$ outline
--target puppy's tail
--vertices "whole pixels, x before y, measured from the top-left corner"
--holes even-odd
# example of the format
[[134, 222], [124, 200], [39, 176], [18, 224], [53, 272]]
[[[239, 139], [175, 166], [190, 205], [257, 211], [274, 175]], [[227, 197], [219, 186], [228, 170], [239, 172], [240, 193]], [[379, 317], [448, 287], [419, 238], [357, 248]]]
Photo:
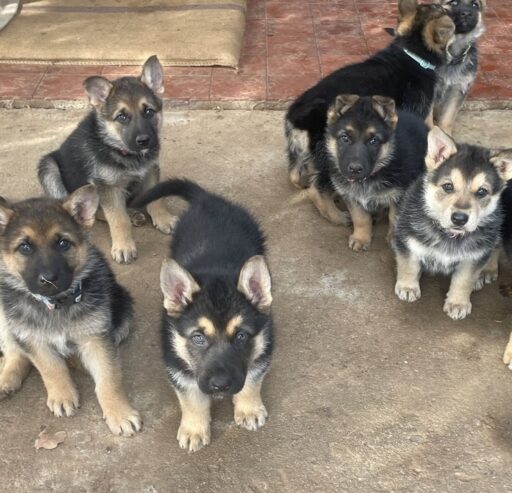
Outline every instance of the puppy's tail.
[[58, 199], [62, 199], [68, 196], [68, 192], [63, 182], [60, 170], [55, 153], [51, 153], [44, 156], [40, 161], [38, 165], [38, 177], [46, 195]]
[[135, 207], [141, 207], [163, 197], [172, 196], [177, 196], [189, 202], [193, 202], [208, 193], [204, 189], [194, 182], [184, 179], [171, 179], [160, 183], [159, 183], [149, 190], [140, 198], [135, 203]]

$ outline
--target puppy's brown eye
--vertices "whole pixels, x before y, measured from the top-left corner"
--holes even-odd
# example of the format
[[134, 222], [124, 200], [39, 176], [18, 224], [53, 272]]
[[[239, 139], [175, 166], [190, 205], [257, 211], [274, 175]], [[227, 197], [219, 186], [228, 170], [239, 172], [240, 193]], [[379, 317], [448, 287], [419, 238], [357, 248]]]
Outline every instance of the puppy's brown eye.
[[351, 140], [349, 136], [344, 132], [342, 132], [339, 136], [340, 140], [344, 143], [348, 143], [347, 144], [351, 143]]
[[473, 8], [478, 9], [479, 7], [479, 3], [477, 2], [473, 2], [472, 5]]
[[129, 121], [129, 117], [124, 113], [120, 113], [116, 116], [115, 120], [119, 122], [120, 123], [124, 124], [128, 122]]
[[152, 109], [152, 108], [147, 107], [144, 111], [144, 117], [149, 119], [153, 117], [155, 114], [155, 110]]
[[57, 243], [58, 248], [62, 251], [66, 251], [70, 249], [71, 247], [71, 242], [68, 240], [64, 238], [62, 238], [58, 240]]
[[375, 136], [373, 136], [368, 142], [368, 144], [374, 146], [378, 144], [379, 143], [379, 139]]
[[449, 194], [454, 192], [454, 189], [453, 184], [449, 183], [446, 183], [442, 185], [442, 189], [446, 192], [445, 193]]
[[488, 190], [483, 187], [481, 187], [477, 190], [476, 194], [477, 198], [481, 199], [485, 197], [489, 194]]
[[191, 338], [192, 341], [196, 346], [203, 347], [207, 345], [207, 341], [206, 337], [202, 334], [196, 333], [198, 334], [194, 334]]
[[29, 255], [31, 254], [33, 249], [29, 242], [24, 241], [19, 245], [17, 249], [21, 254], [25, 255]]
[[249, 337], [247, 333], [248, 332], [240, 331], [235, 335], [235, 341], [239, 344], [243, 344], [247, 341]]

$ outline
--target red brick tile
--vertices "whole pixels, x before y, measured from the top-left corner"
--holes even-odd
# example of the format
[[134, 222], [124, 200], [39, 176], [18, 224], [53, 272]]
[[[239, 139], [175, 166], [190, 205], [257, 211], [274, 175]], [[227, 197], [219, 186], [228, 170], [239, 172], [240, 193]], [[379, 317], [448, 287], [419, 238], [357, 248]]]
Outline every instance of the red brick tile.
[[356, 8], [352, 1], [346, 5], [330, 4], [311, 4], [311, 12], [315, 22], [328, 21], [341, 21], [350, 22], [356, 24], [358, 23], [356, 18], [357, 14]]
[[379, 51], [385, 48], [389, 45], [391, 41], [391, 37], [385, 33], [383, 35], [377, 36], [368, 37], [367, 40], [368, 49], [370, 54], [374, 54]]
[[108, 65], [104, 66], [101, 74], [102, 75], [108, 78], [117, 78], [125, 76], [137, 76], [141, 74], [141, 66], [137, 65], [138, 66], [122, 66]]
[[301, 41], [286, 41], [280, 42], [269, 37], [268, 44], [268, 56], [271, 57], [275, 56], [300, 55], [307, 57], [313, 57], [317, 56], [317, 48], [314, 39], [310, 39]]
[[238, 75], [226, 75], [214, 76], [212, 80], [210, 101], [225, 100], [248, 100], [261, 101], [266, 99], [266, 77], [261, 77]]
[[0, 98], [31, 98], [39, 82], [43, 76], [41, 73], [32, 73], [18, 73], [12, 74], [6, 73], [0, 75]]
[[334, 20], [325, 20], [321, 21], [315, 22], [315, 31], [317, 39], [325, 39], [335, 37], [337, 38], [341, 36], [362, 36], [363, 32], [359, 23]]
[[304, 75], [284, 76], [268, 76], [268, 92], [267, 96], [269, 100], [292, 100], [307, 89], [315, 84], [320, 78], [309, 73]]
[[487, 54], [480, 57], [479, 63], [480, 65], [480, 72], [488, 75], [497, 76], [512, 76], [512, 63], [504, 63], [503, 55]]
[[278, 19], [269, 20], [267, 24], [267, 39], [272, 38], [277, 41], [290, 41], [295, 40], [300, 41], [304, 41], [314, 36], [314, 27], [311, 19], [298, 19], [291, 21], [285, 21]]
[[325, 76], [338, 69], [347, 65], [358, 63], [362, 61], [366, 58], [365, 56], [357, 55], [335, 56], [337, 55], [321, 55], [320, 59], [322, 71], [322, 76]]
[[[240, 75], [253, 76], [266, 76], [267, 64], [267, 59], [264, 52], [261, 54], [242, 54], [239, 64], [238, 71], [237, 73]], [[214, 68], [214, 74], [216, 74], [216, 71], [220, 71], [220, 68]]]
[[0, 63], [0, 74], [30, 73], [34, 74], [38, 73], [41, 74], [45, 73], [48, 69], [49, 65], [45, 64], [22, 64], [4, 63]]
[[63, 65], [57, 64], [55, 65], [49, 65], [48, 68], [47, 73], [56, 75], [60, 74], [73, 75], [82, 75], [86, 77], [89, 76], [98, 75], [102, 73], [103, 67], [102, 65]]
[[183, 66], [166, 66], [168, 67], [163, 67], [164, 75], [177, 76], [198, 76], [211, 77], [212, 67], [204, 66], [199, 67]]
[[502, 77], [484, 76], [486, 75], [480, 77], [471, 90], [469, 95], [471, 99], [482, 100], [507, 100], [512, 99], [512, 82], [509, 77]]
[[84, 75], [68, 74], [46, 74], [43, 78], [33, 97], [56, 100], [78, 100], [86, 98], [82, 84], [84, 79]]
[[508, 54], [512, 52], [512, 39], [507, 36], [493, 36], [485, 35], [479, 42], [479, 49], [482, 54]]
[[290, 20], [302, 18], [311, 18], [311, 14], [308, 2], [299, 0], [292, 2], [266, 2], [266, 13], [267, 19], [281, 19]]
[[265, 19], [265, 0], [248, 0], [247, 5], [247, 10], [246, 19]]
[[328, 54], [333, 55], [339, 54], [340, 56], [347, 55], [368, 55], [368, 50], [365, 38], [362, 36], [345, 36], [331, 39], [318, 39], [317, 44], [320, 55]]
[[277, 55], [272, 55], [268, 57], [268, 74], [272, 76], [277, 75], [298, 74], [296, 73], [307, 74], [313, 74], [319, 77], [320, 73], [320, 67], [318, 57], [301, 54]]
[[244, 35], [243, 49], [243, 53], [262, 53], [266, 46], [266, 21], [263, 19], [255, 19], [253, 20], [248, 20], [246, 23], [246, 27]]
[[201, 101], [205, 101], [209, 100], [209, 95], [211, 78], [202, 76], [164, 76], [164, 80], [165, 90], [164, 97], [168, 99], [192, 100]]

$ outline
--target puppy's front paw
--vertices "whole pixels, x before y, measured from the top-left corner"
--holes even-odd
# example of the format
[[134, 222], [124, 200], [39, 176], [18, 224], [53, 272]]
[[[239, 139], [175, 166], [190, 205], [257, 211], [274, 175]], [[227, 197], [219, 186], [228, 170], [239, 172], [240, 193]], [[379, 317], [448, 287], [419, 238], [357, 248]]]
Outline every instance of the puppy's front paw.
[[504, 364], [508, 365], [509, 369], [511, 369], [512, 371], [512, 337], [511, 340], [507, 345], [503, 356], [503, 360]]
[[235, 423], [239, 426], [251, 431], [256, 431], [265, 424], [268, 413], [263, 403], [261, 403], [251, 407], [240, 404], [235, 405], [234, 416]]
[[22, 383], [22, 377], [18, 374], [14, 372], [3, 372], [0, 375], [0, 400], [11, 395], [17, 391], [21, 387]]
[[349, 236], [348, 247], [355, 251], [367, 251], [369, 248], [371, 240], [368, 238], [358, 238], [353, 234]]
[[186, 450], [191, 453], [199, 450], [210, 443], [210, 429], [209, 425], [198, 425], [198, 423], [193, 424], [182, 421], [178, 430], [177, 439], [181, 448]]
[[486, 284], [490, 284], [498, 279], [498, 271], [483, 271], [478, 279], [475, 284], [474, 290], [481, 290]]
[[443, 310], [448, 316], [454, 320], [461, 320], [470, 314], [472, 309], [472, 305], [470, 301], [464, 302], [454, 302], [447, 299], [445, 302]]
[[421, 298], [421, 293], [420, 286], [416, 285], [408, 286], [399, 282], [397, 282], [395, 286], [395, 293], [400, 300], [408, 302], [414, 302]]
[[179, 218], [170, 214], [165, 214], [165, 216], [152, 217], [153, 226], [160, 231], [165, 234], [169, 234], [173, 231], [176, 224]]
[[137, 249], [134, 240], [130, 240], [123, 243], [114, 243], [112, 246], [111, 253], [112, 257], [117, 263], [124, 264], [128, 264], [136, 260], [137, 256]]
[[74, 388], [64, 388], [60, 389], [54, 389], [48, 392], [47, 405], [50, 410], [55, 416], [60, 417], [66, 416], [69, 417], [73, 415], [79, 406], [79, 396], [78, 391]]
[[138, 432], [142, 429], [142, 420], [138, 411], [133, 408], [127, 403], [123, 403], [115, 407], [104, 411], [104, 417], [109, 428], [114, 435], [131, 436]]

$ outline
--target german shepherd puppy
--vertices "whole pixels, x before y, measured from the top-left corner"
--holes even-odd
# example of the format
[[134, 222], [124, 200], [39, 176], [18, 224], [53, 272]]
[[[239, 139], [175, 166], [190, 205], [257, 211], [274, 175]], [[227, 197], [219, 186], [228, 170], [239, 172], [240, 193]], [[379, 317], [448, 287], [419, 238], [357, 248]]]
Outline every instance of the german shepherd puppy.
[[163, 262], [160, 278], [165, 310], [161, 334], [164, 358], [168, 374], [180, 402], [182, 417], [177, 436], [180, 447], [193, 452], [210, 442], [210, 404], [212, 398], [233, 395], [235, 423], [247, 429], [256, 430], [264, 424], [268, 415], [260, 395], [262, 381], [270, 366], [273, 344], [271, 306], [271, 279], [265, 259], [264, 238], [256, 222], [246, 210], [206, 191], [193, 182], [182, 180], [172, 180], [161, 183], [147, 193], [142, 200], [142, 204], [167, 196], [178, 196], [188, 201], [190, 206], [177, 223], [172, 241], [170, 258]]
[[438, 80], [435, 89], [435, 93], [433, 113], [434, 122], [447, 133], [451, 134], [458, 113], [470, 88], [475, 80], [478, 68], [478, 55], [477, 40], [484, 32], [483, 14], [486, 7], [486, 0], [435, 0], [445, 8], [455, 25], [455, 36], [447, 50], [447, 63], [439, 67], [437, 71]]
[[128, 292], [119, 285], [102, 254], [89, 243], [86, 229], [93, 225], [99, 199], [93, 184], [78, 189], [63, 201], [50, 198], [35, 198], [11, 204], [1, 198], [0, 205], [0, 348], [4, 355], [4, 363], [0, 376], [0, 398], [19, 390], [32, 365], [39, 371], [47, 391], [47, 406], [57, 416], [72, 416], [79, 405], [78, 392], [71, 379], [65, 359], [77, 354], [95, 381], [96, 393], [108, 426], [114, 434], [130, 436], [141, 429], [141, 416], [130, 404], [123, 389], [117, 346], [128, 336], [132, 321], [132, 300]]
[[[127, 200], [156, 184], [159, 179], [159, 133], [162, 122], [162, 101], [159, 96], [164, 90], [162, 68], [156, 56], [152, 56], [145, 63], [140, 77], [124, 77], [111, 81], [99, 76], [90, 77], [85, 80], [84, 85], [93, 109], [65, 141], [59, 149], [43, 157], [38, 165], [38, 177], [47, 195], [60, 199], [89, 182], [97, 186], [102, 210], [110, 229], [112, 240], [112, 257], [118, 263], [131, 263], [137, 256], [137, 250], [132, 235], [130, 218], [126, 209]], [[152, 219], [154, 226], [164, 233], [170, 233], [175, 220], [161, 200], [148, 206], [148, 212]]]
[[[372, 214], [389, 210], [390, 232], [393, 226], [396, 207], [406, 189], [423, 171], [427, 144], [427, 127], [423, 120], [415, 115], [404, 111], [397, 112], [394, 100], [387, 97], [375, 96], [340, 95], [328, 111], [326, 132], [313, 151], [313, 166], [315, 170], [308, 193], [322, 215], [334, 223], [346, 223], [349, 218], [355, 228], [349, 239], [349, 247], [356, 251], [368, 249], [372, 235]], [[346, 217], [335, 205], [333, 201], [324, 198], [338, 193], [347, 205], [350, 218]]]
[[473, 290], [483, 285], [481, 275], [494, 251], [500, 243], [503, 216], [500, 198], [508, 180], [512, 178], [512, 150], [496, 151], [465, 144], [457, 144], [437, 126], [429, 132], [425, 175], [419, 178], [409, 189], [399, 207], [393, 244], [396, 256], [397, 270], [396, 294], [402, 300], [412, 302], [420, 298], [421, 293], [419, 282], [422, 271], [451, 275], [451, 282], [443, 310], [454, 320], [462, 319], [471, 313], [470, 296]]
[[325, 132], [328, 109], [339, 94], [380, 95], [394, 99], [398, 108], [410, 111], [424, 119], [430, 114], [433, 100], [436, 77], [435, 69], [442, 64], [446, 56], [446, 48], [452, 42], [455, 30], [454, 23], [440, 5], [430, 4], [418, 5], [417, 0], [399, 0], [399, 21], [397, 29], [397, 35], [388, 47], [363, 62], [341, 68], [323, 79], [296, 99], [287, 112], [285, 120], [285, 131], [288, 143], [289, 173], [290, 180], [296, 187], [303, 188], [309, 186], [309, 175], [312, 151]]

